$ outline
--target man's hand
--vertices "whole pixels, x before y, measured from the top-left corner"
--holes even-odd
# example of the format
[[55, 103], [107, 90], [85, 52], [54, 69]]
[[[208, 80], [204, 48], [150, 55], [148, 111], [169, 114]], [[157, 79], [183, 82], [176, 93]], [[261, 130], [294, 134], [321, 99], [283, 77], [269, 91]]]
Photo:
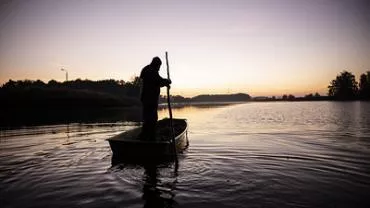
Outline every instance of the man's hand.
[[169, 79], [167, 79], [167, 83], [166, 86], [169, 87], [171, 86], [169, 85], [173, 82]]

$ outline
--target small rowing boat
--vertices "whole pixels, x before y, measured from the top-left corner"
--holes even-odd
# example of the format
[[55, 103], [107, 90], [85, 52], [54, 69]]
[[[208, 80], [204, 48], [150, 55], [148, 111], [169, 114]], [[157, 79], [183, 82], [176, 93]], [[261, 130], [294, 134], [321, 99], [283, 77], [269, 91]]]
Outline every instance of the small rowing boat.
[[[148, 140], [144, 138], [139, 138], [140, 133], [142, 128], [138, 127], [122, 133], [107, 139], [110, 145], [111, 149], [113, 153], [113, 158], [120, 159], [150, 159], [157, 158], [170, 157], [174, 155], [174, 151], [172, 140], [172, 136], [170, 124], [170, 119], [166, 118], [165, 119], [159, 120], [157, 124], [157, 129], [156, 136], [155, 140]], [[187, 124], [186, 119], [172, 119], [174, 129], [176, 152], [181, 152], [187, 148], [189, 142], [187, 136], [188, 125]]]

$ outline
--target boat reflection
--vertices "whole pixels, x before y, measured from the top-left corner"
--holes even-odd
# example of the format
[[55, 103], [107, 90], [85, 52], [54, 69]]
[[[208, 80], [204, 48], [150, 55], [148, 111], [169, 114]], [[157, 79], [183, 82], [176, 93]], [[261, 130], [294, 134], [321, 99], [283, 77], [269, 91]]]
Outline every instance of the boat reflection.
[[142, 197], [145, 202], [143, 208], [160, 207], [172, 207], [176, 204], [174, 199], [175, 195], [174, 191], [177, 180], [176, 179], [171, 183], [167, 183], [165, 184], [161, 181], [158, 169], [155, 165], [148, 165], [143, 168], [145, 169], [144, 176], [143, 195]]
[[143, 183], [142, 192], [142, 198], [144, 202], [143, 208], [160, 207], [173, 207], [177, 204], [174, 199], [175, 195], [174, 191], [176, 187], [177, 179], [177, 170], [178, 166], [175, 163], [174, 158], [146, 158], [146, 160], [142, 159], [122, 158], [112, 158], [112, 166], [119, 169], [123, 171], [127, 169], [134, 168], [143, 168], [144, 172], [142, 178]]

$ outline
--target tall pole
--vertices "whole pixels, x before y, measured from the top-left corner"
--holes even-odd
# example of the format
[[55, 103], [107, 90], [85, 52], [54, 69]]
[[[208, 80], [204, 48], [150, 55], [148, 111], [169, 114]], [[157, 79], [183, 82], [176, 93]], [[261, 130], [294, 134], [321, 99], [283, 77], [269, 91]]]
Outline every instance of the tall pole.
[[[173, 125], [173, 121], [171, 105], [170, 98], [170, 87], [167, 87], [167, 100], [169, 112], [170, 120], [171, 135], [171, 139], [173, 146], [173, 151], [175, 156], [175, 160], [176, 170], [178, 166], [178, 161], [176, 148], [175, 135]], [[165, 54], [166, 58], [167, 72], [167, 78], [170, 79], [169, 65], [168, 58], [168, 53], [166, 50]]]
[[61, 71], [65, 71], [66, 73], [66, 81], [68, 81], [68, 71], [66, 69], [62, 68], [61, 67]]

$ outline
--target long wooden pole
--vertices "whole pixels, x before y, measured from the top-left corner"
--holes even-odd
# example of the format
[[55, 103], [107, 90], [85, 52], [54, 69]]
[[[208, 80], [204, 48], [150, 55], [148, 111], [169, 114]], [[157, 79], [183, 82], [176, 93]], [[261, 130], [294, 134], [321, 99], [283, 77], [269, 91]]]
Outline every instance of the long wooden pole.
[[[167, 87], [167, 100], [169, 112], [170, 120], [171, 135], [171, 139], [173, 146], [173, 151], [175, 156], [176, 166], [177, 166], [178, 159], [177, 158], [176, 144], [175, 139], [175, 135], [173, 125], [173, 119], [171, 106], [170, 97], [170, 87]], [[165, 54], [166, 58], [167, 72], [167, 78], [170, 79], [169, 65], [168, 58], [168, 53], [166, 50]]]

